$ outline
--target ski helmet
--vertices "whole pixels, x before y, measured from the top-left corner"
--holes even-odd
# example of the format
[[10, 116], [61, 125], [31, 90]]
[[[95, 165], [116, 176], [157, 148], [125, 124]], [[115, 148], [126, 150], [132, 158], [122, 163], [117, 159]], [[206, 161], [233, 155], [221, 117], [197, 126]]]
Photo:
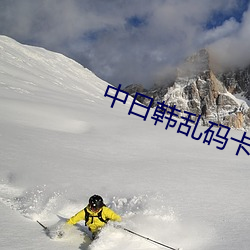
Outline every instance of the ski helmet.
[[102, 197], [98, 195], [95, 195], [91, 196], [89, 200], [89, 204], [90, 208], [94, 210], [98, 210], [103, 207], [104, 204], [103, 201]]

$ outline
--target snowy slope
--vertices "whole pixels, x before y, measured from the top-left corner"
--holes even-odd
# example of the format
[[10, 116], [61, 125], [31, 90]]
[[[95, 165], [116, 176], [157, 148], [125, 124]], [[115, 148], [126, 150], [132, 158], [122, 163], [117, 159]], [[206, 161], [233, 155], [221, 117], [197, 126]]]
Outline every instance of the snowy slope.
[[[72, 227], [63, 239], [50, 239], [43, 232], [41, 227], [36, 223], [37, 219], [52, 227], [59, 221], [58, 215], [68, 218], [85, 206], [90, 195], [97, 193], [103, 196], [106, 204], [123, 216], [122, 225], [136, 232], [173, 247], [181, 247], [186, 250], [210, 250], [214, 249], [227, 250], [235, 249], [248, 250], [250, 246], [249, 234], [250, 202], [250, 175], [249, 158], [243, 150], [236, 156], [238, 146], [237, 142], [230, 140], [223, 151], [217, 149], [214, 140], [209, 146], [177, 132], [177, 128], [164, 129], [166, 122], [153, 125], [154, 121], [149, 118], [145, 121], [135, 115], [128, 115], [131, 99], [126, 104], [116, 103], [113, 109], [110, 107], [112, 99], [103, 96], [108, 84], [75, 62], [61, 55], [39, 48], [22, 45], [9, 38], [0, 36], [0, 150], [1, 157], [0, 170], [0, 198], [1, 224], [0, 249], [81, 249], [102, 250], [106, 249], [137, 250], [163, 249], [161, 247], [109, 225], [102, 232], [99, 239], [91, 244], [83, 234], [83, 227]], [[243, 131], [230, 131], [229, 137], [242, 138]], [[202, 132], [206, 129], [198, 127], [196, 133]]]

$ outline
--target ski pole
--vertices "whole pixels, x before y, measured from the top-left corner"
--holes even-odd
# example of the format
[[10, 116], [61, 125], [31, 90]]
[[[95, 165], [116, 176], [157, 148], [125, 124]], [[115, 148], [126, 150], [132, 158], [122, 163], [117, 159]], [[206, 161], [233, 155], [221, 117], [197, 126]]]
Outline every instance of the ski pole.
[[42, 223], [37, 220], [37, 223], [43, 227], [45, 229], [43, 230], [48, 230], [48, 228], [42, 224]]
[[144, 236], [130, 230], [125, 228], [121, 228], [124, 230], [130, 233], [145, 239], [152, 242], [167, 248], [173, 250], [181, 250], [178, 248], [174, 248], [166, 245], [162, 243], [156, 241]]

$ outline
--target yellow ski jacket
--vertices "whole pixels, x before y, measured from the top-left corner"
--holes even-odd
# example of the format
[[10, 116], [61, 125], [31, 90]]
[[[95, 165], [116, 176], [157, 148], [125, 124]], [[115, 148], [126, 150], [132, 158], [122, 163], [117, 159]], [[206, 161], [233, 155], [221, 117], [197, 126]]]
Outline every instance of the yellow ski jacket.
[[[89, 217], [87, 221], [85, 221], [86, 224], [92, 233], [94, 233], [96, 232], [106, 224], [105, 221], [111, 220], [120, 222], [121, 221], [121, 217], [112, 210], [109, 208], [105, 206], [103, 206], [99, 211], [95, 212], [91, 211], [88, 207], [85, 208], [89, 214]], [[85, 220], [85, 214], [86, 214], [84, 209], [83, 209], [69, 219], [67, 222], [67, 224], [69, 224], [73, 225], [80, 221], [81, 220]], [[101, 214], [102, 219], [98, 218], [98, 214], [99, 216]]]

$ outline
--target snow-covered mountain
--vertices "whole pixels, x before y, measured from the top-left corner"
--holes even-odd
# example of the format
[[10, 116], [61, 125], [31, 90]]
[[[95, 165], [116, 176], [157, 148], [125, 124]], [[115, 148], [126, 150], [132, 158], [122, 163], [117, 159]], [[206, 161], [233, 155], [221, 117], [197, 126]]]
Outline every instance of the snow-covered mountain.
[[[180, 247], [186, 250], [208, 250], [217, 249], [224, 250], [249, 250], [250, 184], [249, 157], [245, 150], [250, 151], [250, 147], [244, 143], [236, 156], [240, 143], [230, 138], [239, 140], [244, 136], [243, 131], [230, 130], [225, 149], [220, 150], [221, 144], [214, 140], [208, 144], [204, 138], [206, 127], [197, 126], [195, 135], [203, 134], [200, 140], [176, 132], [181, 120], [177, 120], [176, 126], [165, 129], [167, 119], [154, 125], [155, 121], [151, 117], [155, 109], [151, 110], [146, 121], [135, 115], [128, 115], [132, 100], [131, 96], [125, 104], [118, 102], [111, 108], [112, 99], [104, 96], [108, 84], [97, 77], [91, 72], [65, 56], [39, 48], [23, 45], [7, 37], [0, 36], [0, 201], [1, 222], [0, 248], [6, 250], [21, 249], [54, 249], [111, 250], [164, 249], [158, 245], [114, 227], [110, 224], [102, 230], [99, 238], [91, 243], [85, 233], [87, 229], [82, 222], [66, 231], [62, 239], [49, 239], [35, 220], [39, 220], [51, 229], [65, 222], [57, 216], [68, 218], [83, 208], [87, 204], [89, 196], [96, 193], [102, 195], [106, 204], [122, 216], [122, 226], [147, 237], [175, 248]], [[244, 142], [249, 142], [245, 137]]]
[[241, 96], [241, 98], [246, 98], [249, 104], [250, 100], [250, 66], [246, 66], [248, 67], [235, 69], [227, 70], [226, 70], [222, 73], [218, 73], [217, 75], [218, 79], [224, 83], [228, 91], [233, 94], [237, 94]]
[[[249, 94], [250, 87], [249, 74], [249, 67], [243, 70], [231, 71], [224, 73], [218, 72], [213, 67], [208, 50], [203, 49], [195, 54], [187, 58], [184, 63], [179, 66], [177, 70], [177, 75], [175, 81], [170, 85], [164, 86], [155, 86], [149, 90], [143, 90], [143, 93], [149, 96], [154, 97], [155, 101], [154, 106], [157, 106], [157, 101], [160, 102], [165, 101], [165, 104], [171, 106], [175, 105], [181, 111], [180, 116], [184, 115], [184, 111], [187, 111], [197, 115], [202, 115], [200, 122], [201, 125], [208, 125], [208, 121], [210, 121], [233, 128], [244, 128], [246, 129], [250, 127], [250, 109], [248, 105], [250, 103]], [[132, 94], [137, 91], [131, 86], [125, 87], [125, 90]]]

